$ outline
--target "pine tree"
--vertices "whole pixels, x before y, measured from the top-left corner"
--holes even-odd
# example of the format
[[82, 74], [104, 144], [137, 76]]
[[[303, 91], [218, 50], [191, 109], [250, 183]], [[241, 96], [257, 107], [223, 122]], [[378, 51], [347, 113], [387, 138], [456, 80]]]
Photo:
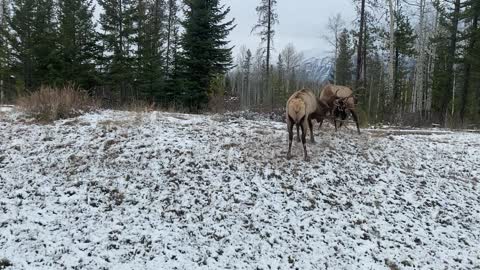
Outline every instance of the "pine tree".
[[278, 55], [276, 80], [274, 85], [274, 107], [275, 109], [275, 105], [279, 105], [279, 104], [283, 105], [286, 100], [286, 96], [287, 94], [285, 90], [285, 64], [283, 58], [281, 54]]
[[342, 85], [350, 85], [352, 76], [352, 68], [351, 70], [352, 63], [351, 59], [353, 54], [350, 45], [350, 41], [348, 32], [345, 28], [339, 36], [339, 51], [336, 66], [337, 84]]
[[167, 43], [170, 48], [169, 52], [167, 54], [167, 58], [166, 62], [170, 63], [165, 70], [166, 75], [165, 86], [165, 91], [164, 96], [160, 98], [160, 103], [164, 106], [176, 106], [181, 104], [182, 102], [180, 95], [185, 88], [184, 84], [185, 81], [182, 77], [182, 73], [180, 49], [180, 42], [179, 27], [173, 27], [169, 39], [171, 39]]
[[185, 20], [183, 24], [185, 31], [182, 36], [181, 43], [183, 51], [181, 61], [182, 74], [185, 84], [185, 88], [181, 96], [181, 98], [185, 106], [192, 111], [196, 112], [204, 108], [208, 104], [209, 91], [212, 81], [220, 75], [224, 75], [231, 67], [233, 61], [231, 53], [232, 47], [227, 47], [229, 42], [226, 39], [230, 31], [234, 28], [233, 24], [233, 20], [224, 22], [230, 10], [220, 5], [219, 0], [190, 0], [185, 2], [186, 5]]
[[[275, 32], [274, 27], [278, 22], [278, 15], [275, 10], [277, 4], [277, 0], [261, 0], [260, 5], [256, 9], [258, 16], [258, 20], [257, 24], [253, 27], [252, 32], [259, 31], [258, 33], [261, 37], [262, 43], [266, 42], [266, 72], [265, 76], [266, 90], [268, 94], [270, 91], [270, 82], [269, 84], [270, 76], [270, 71], [271, 51], [273, 43], [273, 39]], [[273, 93], [272, 95], [272, 107], [273, 105]]]
[[95, 30], [95, 25], [93, 22], [93, 4], [92, 0], [59, 0], [59, 19], [60, 25], [59, 32], [61, 63], [61, 80], [64, 82], [71, 82], [76, 84], [85, 89], [89, 89], [97, 85], [98, 81], [98, 75], [96, 69], [96, 62], [99, 56], [98, 36]]
[[135, 41], [137, 49], [135, 54], [136, 66], [135, 64], [136, 76], [136, 90], [140, 92], [143, 98], [150, 101], [161, 99], [164, 95], [164, 82], [163, 63], [164, 59], [163, 55], [164, 33], [164, 11], [165, 3], [161, 0], [156, 0], [150, 3], [143, 0], [139, 0], [135, 7], [135, 11], [134, 23], [136, 27], [135, 31], [136, 37]]
[[19, 0], [13, 2], [13, 15], [8, 20], [10, 32], [8, 36], [8, 41], [12, 48], [12, 53], [14, 57], [13, 69], [23, 81], [25, 90], [33, 90], [42, 84], [53, 84], [58, 82], [59, 74], [61, 68], [58, 50], [58, 36], [54, 14], [54, 2], [51, 0]]
[[40, 0], [36, 2], [36, 6], [33, 36], [34, 41], [33, 52], [37, 65], [34, 75], [34, 78], [37, 84], [54, 85], [61, 82], [61, 60], [59, 56], [58, 32], [55, 14], [55, 6], [53, 0]]
[[9, 48], [7, 35], [8, 31], [8, 26], [6, 17], [9, 13], [9, 3], [5, 0], [0, 0], [0, 104], [4, 104], [6, 97], [7, 82], [10, 60], [10, 52]]
[[241, 65], [241, 69], [243, 76], [243, 82], [245, 93], [244, 99], [246, 102], [247, 107], [250, 106], [251, 94], [251, 81], [252, 61], [252, 53], [250, 49], [249, 48], [246, 52], [245, 57], [242, 61]]
[[100, 23], [102, 30], [101, 37], [103, 48], [103, 60], [101, 65], [105, 70], [105, 82], [113, 87], [116, 93], [123, 99], [129, 94], [133, 94], [129, 90], [133, 89], [134, 74], [133, 65], [134, 67], [133, 48], [134, 39], [133, 16], [135, 12], [133, 4], [130, 0], [99, 0], [98, 3], [102, 7], [104, 12], [100, 16]]
[[173, 62], [175, 58], [173, 55], [176, 49], [178, 49], [174, 46], [178, 44], [175, 43], [175, 34], [178, 34], [179, 24], [178, 12], [179, 8], [178, 5], [177, 0], [168, 0], [167, 3], [168, 8], [167, 9], [168, 16], [166, 26], [167, 26], [166, 33], [167, 38], [166, 39], [165, 72], [167, 78], [171, 76], [172, 66], [173, 66]]
[[[467, 6], [463, 15], [467, 20], [468, 26], [465, 32], [463, 39], [466, 40], [467, 45], [464, 52], [464, 72], [463, 76], [464, 81], [461, 94], [460, 113], [460, 119], [464, 124], [469, 110], [469, 100], [474, 99], [474, 95], [471, 95], [472, 86], [479, 88], [480, 74], [479, 63], [480, 65], [480, 45], [479, 47], [480, 39], [479, 21], [480, 17], [480, 3], [477, 1], [468, 1], [464, 4]], [[472, 102], [470, 103], [478, 106], [478, 112], [480, 115], [480, 90], [478, 90], [478, 103]], [[471, 112], [472, 117], [476, 112]]]
[[447, 118], [452, 99], [453, 95], [452, 92], [454, 85], [454, 65], [456, 61], [456, 56], [458, 36], [458, 28], [460, 16], [460, 0], [456, 0], [453, 4], [453, 11], [451, 8], [449, 13], [444, 6], [438, 2], [436, 4], [438, 11], [442, 14], [441, 19], [441, 25], [445, 30], [441, 36], [437, 37], [437, 51], [435, 68], [433, 78], [433, 108], [438, 114], [438, 119], [443, 127], [447, 125]]
[[396, 20], [395, 41], [395, 56], [394, 67], [393, 100], [397, 110], [401, 107], [406, 105], [402, 103], [403, 99], [401, 99], [405, 86], [400, 85], [406, 75], [406, 71], [403, 65], [403, 58], [415, 55], [414, 44], [416, 37], [414, 31], [410, 23], [408, 18], [403, 14], [401, 9], [397, 9]]
[[5, 0], [0, 0], [0, 76], [5, 75], [8, 63], [9, 54], [8, 45], [8, 28], [7, 17], [9, 13], [9, 5], [7, 1]]

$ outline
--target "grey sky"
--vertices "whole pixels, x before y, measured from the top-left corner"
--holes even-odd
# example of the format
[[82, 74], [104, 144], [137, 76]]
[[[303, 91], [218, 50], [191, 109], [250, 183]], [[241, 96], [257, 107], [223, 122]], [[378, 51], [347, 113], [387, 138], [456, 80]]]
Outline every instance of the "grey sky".
[[[277, 0], [278, 4], [277, 9], [280, 23], [274, 27], [276, 31], [274, 42], [274, 54], [279, 53], [288, 43], [292, 43], [297, 50], [304, 52], [307, 57], [321, 57], [326, 55], [332, 49], [326, 41], [320, 37], [326, 33], [326, 26], [328, 21], [328, 17], [340, 13], [347, 24], [347, 27], [350, 27], [355, 17], [354, 5], [352, 0]], [[257, 15], [255, 9], [260, 0], [221, 0], [223, 4], [231, 7], [230, 17], [234, 17], [237, 26], [230, 35], [231, 44], [236, 46], [234, 50], [234, 57], [235, 59], [241, 45], [245, 45], [254, 52], [258, 48], [260, 41], [260, 37], [251, 33], [251, 29], [257, 21]], [[95, 16], [98, 20], [101, 10], [95, 0], [96, 5]]]
[[[331, 50], [328, 43], [320, 37], [326, 33], [326, 26], [328, 21], [328, 17], [338, 13], [342, 16], [349, 27], [355, 18], [355, 10], [352, 0], [278, 0], [278, 5], [277, 9], [280, 23], [276, 26], [275, 43], [275, 53], [281, 51], [288, 43], [292, 43], [299, 50], [305, 52], [306, 56], [325, 56], [327, 51]], [[234, 53], [236, 55], [241, 45], [245, 45], [253, 51], [258, 47], [261, 38], [254, 34], [250, 34], [252, 26], [256, 23], [257, 19], [255, 8], [261, 0], [223, 0], [223, 3], [231, 7], [231, 16], [235, 18], [237, 26], [231, 34], [232, 44], [236, 46]]]

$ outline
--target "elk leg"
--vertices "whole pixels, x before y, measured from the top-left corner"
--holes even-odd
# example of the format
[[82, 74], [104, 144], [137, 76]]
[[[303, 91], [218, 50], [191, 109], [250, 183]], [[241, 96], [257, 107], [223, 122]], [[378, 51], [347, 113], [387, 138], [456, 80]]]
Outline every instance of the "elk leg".
[[320, 130], [323, 124], [324, 119], [323, 118], [318, 122], [320, 122], [319, 129]]
[[307, 153], [306, 144], [306, 133], [307, 123], [305, 122], [309, 121], [305, 119], [301, 126], [302, 132], [302, 141], [304, 152], [304, 159], [305, 161], [309, 161], [309, 158]]
[[300, 125], [298, 124], [296, 124], [297, 132], [297, 142], [300, 142], [301, 141], [299, 129], [300, 129]]
[[343, 126], [344, 122], [347, 118], [347, 114], [344, 112], [342, 113], [341, 114], [341, 118], [342, 122], [341, 120], [339, 127], [340, 128]]
[[337, 122], [335, 118], [334, 120], [335, 132], [337, 132]]
[[355, 111], [354, 110], [350, 110], [351, 113], [354, 120], [355, 121], [358, 133], [359, 134], [361, 134], [360, 130], [359, 125], [358, 117]]
[[308, 120], [309, 130], [310, 128], [311, 143], [314, 144], [315, 142], [313, 131], [313, 124], [311, 119]]
[[289, 135], [289, 146], [287, 155], [287, 159], [290, 159], [291, 157], [291, 150], [293, 138], [293, 124], [290, 118], [289, 120], [288, 118], [287, 123], [287, 127]]

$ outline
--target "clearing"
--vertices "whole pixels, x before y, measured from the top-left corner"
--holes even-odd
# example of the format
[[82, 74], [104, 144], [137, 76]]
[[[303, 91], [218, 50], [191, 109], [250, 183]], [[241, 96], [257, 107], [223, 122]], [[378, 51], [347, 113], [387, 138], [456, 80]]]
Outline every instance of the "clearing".
[[0, 113], [0, 265], [12, 265], [11, 269], [412, 269], [480, 269], [480, 134], [452, 132], [411, 132], [364, 130], [362, 136], [343, 128], [337, 133], [328, 127], [316, 132], [317, 145], [306, 145], [312, 159], [308, 164], [303, 161], [301, 144], [294, 143], [292, 160], [286, 160], [287, 140], [286, 124], [265, 119], [249, 120], [231, 115], [188, 115], [156, 112], [142, 113], [102, 111], [47, 125], [39, 125], [25, 120], [21, 114], [9, 109]]

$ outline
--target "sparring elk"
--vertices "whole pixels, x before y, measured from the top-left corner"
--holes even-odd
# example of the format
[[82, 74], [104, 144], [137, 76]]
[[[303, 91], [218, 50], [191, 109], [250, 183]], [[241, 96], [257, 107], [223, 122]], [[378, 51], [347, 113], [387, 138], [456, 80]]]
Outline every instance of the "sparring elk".
[[306, 148], [306, 132], [308, 127], [310, 130], [311, 143], [315, 143], [313, 132], [313, 128], [312, 119], [317, 119], [324, 116], [330, 109], [325, 103], [317, 98], [311, 90], [303, 89], [296, 92], [288, 99], [286, 109], [286, 115], [287, 127], [289, 134], [289, 147], [287, 157], [289, 160], [291, 157], [291, 149], [293, 137], [293, 126], [296, 125], [297, 129], [297, 137], [300, 138], [299, 130], [301, 127], [302, 133], [301, 139], [304, 152], [304, 158], [307, 162], [309, 159]]
[[[330, 113], [334, 118], [335, 130], [337, 130], [336, 118], [340, 118], [342, 120], [339, 127], [341, 127], [348, 116], [349, 111], [356, 124], [357, 130], [360, 135], [360, 131], [358, 118], [355, 107], [355, 98], [351, 89], [345, 86], [333, 85], [329, 84], [322, 89], [319, 99], [328, 105], [331, 109]], [[320, 128], [323, 122], [323, 119], [320, 119]]]

